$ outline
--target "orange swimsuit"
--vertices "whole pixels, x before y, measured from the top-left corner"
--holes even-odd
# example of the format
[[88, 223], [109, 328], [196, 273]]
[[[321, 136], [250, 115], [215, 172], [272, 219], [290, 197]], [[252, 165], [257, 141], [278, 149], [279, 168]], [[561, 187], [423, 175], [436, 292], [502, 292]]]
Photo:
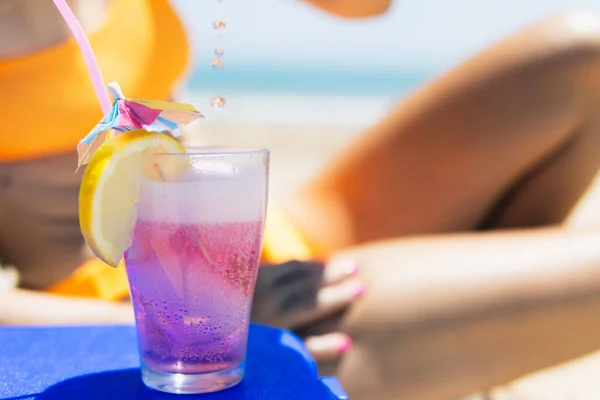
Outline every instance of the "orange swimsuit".
[[[74, 151], [78, 142], [102, 117], [87, 70], [79, 49], [74, 40], [70, 40], [26, 56], [0, 61], [0, 109], [7, 111], [3, 117], [3, 132], [0, 136], [0, 162], [22, 161]], [[189, 47], [185, 31], [177, 16], [166, 0], [113, 0], [108, 6], [106, 23], [88, 35], [106, 82], [115, 81], [120, 83], [123, 91], [132, 97], [154, 99], [166, 99], [172, 94], [172, 90], [187, 68], [189, 60]]]
[[[0, 109], [11, 111], [3, 118], [3, 132], [0, 136], [0, 162], [16, 162], [72, 152], [79, 141], [102, 117], [81, 53], [75, 41], [71, 40], [29, 55], [0, 61], [0, 86], [2, 90]], [[117, 81], [130, 97], [154, 99], [167, 99], [187, 69], [189, 58], [189, 46], [186, 33], [177, 15], [166, 0], [114, 0], [109, 3], [105, 24], [88, 35], [106, 82]], [[125, 299], [129, 294], [126, 274], [123, 266], [115, 269], [94, 258], [81, 266], [70, 276], [50, 288], [50, 292], [64, 295], [94, 297], [113, 300]], [[262, 259], [273, 263], [293, 259], [305, 259], [311, 256], [310, 249], [292, 224], [275, 207], [270, 207]]]

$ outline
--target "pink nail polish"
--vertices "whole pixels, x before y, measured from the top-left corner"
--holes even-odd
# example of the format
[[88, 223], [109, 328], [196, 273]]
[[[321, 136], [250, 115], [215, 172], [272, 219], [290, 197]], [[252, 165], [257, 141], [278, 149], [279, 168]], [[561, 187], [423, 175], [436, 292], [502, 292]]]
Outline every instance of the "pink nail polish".
[[362, 283], [359, 283], [355, 289], [353, 298], [358, 298], [363, 296], [365, 292], [366, 288]]
[[338, 352], [341, 354], [343, 354], [349, 350], [352, 346], [352, 340], [348, 337], [346, 335], [342, 341], [339, 346], [338, 348]]
[[350, 276], [355, 275], [358, 271], [358, 266], [356, 262], [350, 259], [343, 259], [341, 260], [335, 261], [332, 267], [336, 268], [339, 272], [344, 274], [346, 276]]
[[358, 265], [353, 261], [349, 261], [346, 273], [349, 276], [355, 275], [358, 271]]

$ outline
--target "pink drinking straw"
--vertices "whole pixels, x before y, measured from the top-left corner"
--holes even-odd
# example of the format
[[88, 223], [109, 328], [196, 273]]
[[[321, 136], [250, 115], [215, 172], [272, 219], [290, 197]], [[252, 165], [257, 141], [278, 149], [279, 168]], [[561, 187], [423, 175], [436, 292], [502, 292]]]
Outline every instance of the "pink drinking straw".
[[112, 107], [112, 103], [106, 89], [100, 69], [89, 41], [82, 27], [74, 14], [67, 4], [65, 0], [54, 0], [54, 3], [69, 27], [73, 35], [79, 46], [88, 69], [89, 74], [91, 78], [95, 92], [101, 107], [104, 114], [108, 114]]

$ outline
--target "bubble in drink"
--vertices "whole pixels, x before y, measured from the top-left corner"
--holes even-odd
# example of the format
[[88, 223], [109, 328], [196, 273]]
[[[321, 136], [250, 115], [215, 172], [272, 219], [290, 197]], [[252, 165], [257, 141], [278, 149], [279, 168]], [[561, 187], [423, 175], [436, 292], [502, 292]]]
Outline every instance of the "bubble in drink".
[[226, 104], [226, 100], [222, 97], [220, 96], [216, 96], [212, 98], [210, 103], [213, 108], [221, 109]]
[[222, 21], [214, 21], [213, 24], [213, 29], [219, 30], [221, 29], [225, 29], [226, 27], [226, 23]]
[[214, 54], [219, 57], [223, 56], [224, 54], [224, 53], [223, 49], [222, 49], [218, 47], [214, 49]]

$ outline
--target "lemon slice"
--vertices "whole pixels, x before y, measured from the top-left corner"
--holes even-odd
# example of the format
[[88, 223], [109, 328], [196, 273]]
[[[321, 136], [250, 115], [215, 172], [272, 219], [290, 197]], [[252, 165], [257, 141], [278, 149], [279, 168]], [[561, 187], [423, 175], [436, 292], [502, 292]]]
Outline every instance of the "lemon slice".
[[[138, 130], [120, 134], [103, 144], [95, 153], [86, 168], [80, 188], [79, 201], [79, 211], [81, 231], [88, 245], [97, 257], [113, 267], [117, 267], [124, 253], [131, 244], [133, 231], [136, 222], [137, 212], [136, 205], [141, 177], [156, 180], [166, 180], [160, 165], [153, 161], [153, 155], [160, 153], [185, 153], [184, 147], [170, 136]], [[170, 166], [169, 171], [185, 171], [186, 165]]]

